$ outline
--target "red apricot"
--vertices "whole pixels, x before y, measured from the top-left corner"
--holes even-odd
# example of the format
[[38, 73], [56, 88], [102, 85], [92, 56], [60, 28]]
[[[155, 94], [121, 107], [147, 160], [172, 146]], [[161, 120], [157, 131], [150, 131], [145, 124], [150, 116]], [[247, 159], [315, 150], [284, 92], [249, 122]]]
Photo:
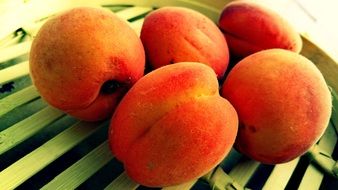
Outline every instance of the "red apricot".
[[145, 17], [141, 32], [141, 37], [149, 62], [153, 68], [158, 68], [162, 66], [178, 62], [184, 62], [188, 61], [195, 62], [201, 62], [213, 68], [219, 78], [221, 78], [225, 72], [229, 61], [228, 47], [223, 35], [216, 25], [210, 19], [198, 12], [187, 8], [177, 7], [164, 7], [154, 11]]
[[64, 12], [46, 22], [39, 31], [33, 42], [30, 54], [30, 70], [32, 79], [40, 94], [49, 104], [66, 112], [78, 118], [91, 121], [104, 119], [111, 115], [120, 99], [124, 94], [139, 78], [143, 76], [145, 61], [145, 56], [143, 47], [141, 42], [134, 31], [130, 28], [126, 22], [120, 19], [110, 11], [96, 8], [74, 8], [74, 9]]
[[164, 66], [147, 74], [136, 83], [126, 94], [118, 106], [112, 118], [109, 133], [110, 146], [117, 159], [123, 162], [127, 174], [135, 181], [145, 186], [160, 187], [178, 184], [200, 177], [217, 165], [229, 152], [234, 142], [237, 130], [238, 121], [236, 112], [229, 102], [220, 96], [218, 90], [218, 83], [216, 75], [210, 67], [200, 63], [176, 63], [176, 64]]
[[251, 1], [243, 0], [228, 3], [224, 8], [219, 19], [219, 26], [223, 32], [227, 40], [231, 56], [239, 58], [243, 58], [253, 53], [266, 49], [277, 48], [285, 49], [299, 53], [302, 47], [302, 41], [300, 36], [290, 23], [285, 19], [267, 7]]
[[289, 161], [305, 153], [310, 147], [316, 143], [324, 132], [328, 124], [330, 118], [332, 105], [330, 92], [322, 75], [315, 65], [310, 61], [304, 57], [296, 53], [290, 51], [279, 49], [271, 49], [262, 51], [251, 55], [245, 58], [241, 61], [231, 70], [222, 87], [222, 96], [229, 100], [236, 110], [240, 121], [238, 135], [235, 144], [236, 149], [253, 159], [269, 164], [275, 164]]

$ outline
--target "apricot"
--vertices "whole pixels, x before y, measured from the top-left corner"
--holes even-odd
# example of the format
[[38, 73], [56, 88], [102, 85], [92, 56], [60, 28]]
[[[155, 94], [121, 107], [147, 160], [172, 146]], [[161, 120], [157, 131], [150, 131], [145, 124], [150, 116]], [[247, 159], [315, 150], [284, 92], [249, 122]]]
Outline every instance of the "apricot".
[[147, 57], [147, 59], [152, 67], [156, 69], [162, 66], [178, 62], [201, 62], [213, 68], [216, 73], [218, 78], [221, 78], [224, 74], [228, 65], [229, 57], [228, 47], [222, 33], [213, 21], [200, 13], [187, 8], [177, 7], [164, 7], [154, 11], [145, 17], [141, 32], [141, 39], [143, 43]]
[[120, 19], [110, 11], [97, 8], [88, 8], [82, 7], [69, 10], [47, 21], [42, 27], [33, 41], [29, 59], [31, 76], [34, 84], [43, 98], [51, 105], [64, 111], [75, 117], [88, 121], [101, 120], [111, 116], [118, 102], [125, 93], [144, 73], [145, 55], [142, 43], [135, 32], [130, 28], [126, 22]]
[[299, 53], [302, 47], [302, 41], [300, 36], [290, 23], [274, 11], [262, 5], [246, 0], [239, 0], [227, 4], [224, 8], [219, 19], [219, 25], [227, 40], [231, 56], [238, 58], [243, 58], [249, 55], [262, 50], [274, 48], [278, 48], [285, 49]]
[[275, 164], [289, 161], [303, 154], [313, 145], [318, 141], [327, 127], [331, 113], [331, 109], [332, 105], [330, 92], [321, 73], [311, 61], [304, 57], [296, 53], [287, 50], [279, 49], [271, 49], [262, 51], [251, 55], [245, 58], [241, 61], [231, 70], [222, 87], [221, 93], [223, 97], [227, 98], [237, 111], [239, 119], [239, 129], [237, 138], [235, 144], [235, 148], [251, 158], [266, 164]]
[[210, 67], [200, 63], [185, 62], [164, 66], [149, 73], [139, 80], [126, 94], [118, 106], [111, 120], [109, 135], [110, 146], [117, 159], [123, 162], [127, 174], [134, 180], [143, 185], [153, 187], [160, 187], [178, 184], [200, 177], [217, 165], [229, 152], [235, 140], [238, 124], [238, 120], [236, 112], [230, 103], [219, 95], [217, 76]]

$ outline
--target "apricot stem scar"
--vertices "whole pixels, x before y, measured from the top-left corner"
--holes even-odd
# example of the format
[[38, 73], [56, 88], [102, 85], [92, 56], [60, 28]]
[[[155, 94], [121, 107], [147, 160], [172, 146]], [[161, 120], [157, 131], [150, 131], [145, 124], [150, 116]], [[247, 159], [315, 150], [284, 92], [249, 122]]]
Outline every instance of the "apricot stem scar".
[[101, 92], [104, 94], [111, 94], [115, 92], [120, 88], [125, 85], [115, 80], [109, 80], [107, 81], [103, 84], [101, 88]]

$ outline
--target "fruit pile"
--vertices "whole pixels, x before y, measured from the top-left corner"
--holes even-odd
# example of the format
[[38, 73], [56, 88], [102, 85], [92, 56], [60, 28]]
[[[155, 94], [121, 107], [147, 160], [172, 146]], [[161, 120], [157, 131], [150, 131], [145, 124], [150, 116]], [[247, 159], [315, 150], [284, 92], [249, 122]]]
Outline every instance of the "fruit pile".
[[[220, 15], [218, 26], [202, 14], [190, 9], [179, 7], [165, 7], [157, 9], [146, 16], [142, 28], [140, 38], [125, 22], [109, 11], [96, 8], [76, 8], [62, 13], [44, 24], [34, 39], [30, 54], [30, 71], [32, 79], [42, 97], [51, 105], [77, 118], [88, 121], [111, 119], [109, 134], [110, 147], [113, 153], [123, 164], [128, 175], [137, 182], [145, 186], [160, 187], [182, 183], [202, 176], [222, 161], [233, 147], [248, 157], [267, 164], [275, 164], [289, 161], [305, 153], [321, 136], [325, 130], [329, 121], [332, 106], [330, 92], [321, 73], [311, 61], [299, 54], [303, 43], [299, 35], [282, 17], [265, 7], [249, 1], [239, 0], [226, 5]], [[149, 72], [144, 75], [145, 67], [149, 67]]]

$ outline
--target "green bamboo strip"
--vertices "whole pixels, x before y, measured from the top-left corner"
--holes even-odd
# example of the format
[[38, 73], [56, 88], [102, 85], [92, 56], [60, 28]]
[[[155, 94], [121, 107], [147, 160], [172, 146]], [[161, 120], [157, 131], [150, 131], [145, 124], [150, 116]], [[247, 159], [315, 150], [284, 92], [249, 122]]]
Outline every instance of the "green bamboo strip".
[[84, 182], [86, 180], [106, 164], [110, 161], [113, 157], [109, 149], [109, 146], [107, 140], [99, 146], [64, 171], [43, 187], [42, 190], [55, 189], [55, 190], [60, 189], [74, 189]]
[[16, 36], [14, 35], [9, 35], [13, 37], [9, 39], [4, 41], [0, 44], [0, 49], [8, 47], [18, 43], [23, 36], [23, 34], [20, 34]]
[[[137, 188], [139, 185], [130, 179], [124, 171], [123, 173], [105, 188], [105, 190], [120, 189], [132, 190]], [[165, 190], [187, 190], [191, 188], [197, 181], [197, 179], [190, 181], [185, 183], [173, 186], [165, 187], [161, 189]]]
[[217, 167], [211, 172], [205, 176], [207, 181], [208, 181], [211, 188], [211, 189], [216, 190], [223, 190], [227, 189], [240, 190], [244, 190], [244, 187], [239, 184], [231, 177], [226, 173], [224, 171], [221, 167]]
[[218, 19], [220, 14], [220, 10], [224, 7], [225, 4], [230, 2], [230, 0], [216, 1], [211, 1], [203, 0], [203, 2], [194, 1], [188, 0], [160, 0], [162, 1], [156, 0], [146, 0], [148, 1], [140, 0], [114, 0], [114, 3], [111, 2], [113, 1], [105, 0], [100, 0], [100, 4], [127, 4], [132, 4], [136, 6], [149, 6], [156, 7], [171, 6], [175, 6], [188, 7], [197, 11], [198, 11], [212, 19], [215, 23]]
[[12, 33], [14, 32], [10, 33], [6, 36], [1, 37], [3, 38], [0, 37], [0, 50], [5, 47], [7, 46], [5, 45], [15, 37], [14, 33]]
[[144, 20], [144, 18], [140, 19], [139, 19], [135, 21], [130, 23], [131, 28], [133, 28], [139, 37], [141, 32], [141, 31]]
[[40, 96], [36, 89], [33, 85], [30, 86], [25, 88], [13, 94], [9, 95], [2, 99], [0, 99], [0, 117], [5, 114], [17, 107], [26, 103]]
[[314, 165], [310, 164], [306, 170], [306, 172], [302, 180], [301, 179], [301, 184], [299, 185], [298, 190], [318, 190], [322, 181], [323, 177], [323, 173], [316, 167]]
[[[131, 190], [136, 189], [139, 185], [129, 178], [125, 172], [124, 172], [112, 182], [104, 189], [107, 190], [118, 189]], [[190, 181], [185, 183], [173, 186], [165, 187], [161, 189], [165, 190], [187, 190], [191, 188], [197, 181], [197, 179]]]
[[127, 190], [134, 190], [140, 185], [130, 179], [124, 171], [120, 176], [119, 176], [106, 187], [105, 186], [105, 190], [116, 190], [120, 189]]
[[9, 60], [27, 53], [29, 52], [31, 44], [31, 41], [26, 41], [28, 42], [24, 42], [2, 49], [0, 52], [0, 63], [2, 63]]
[[0, 155], [5, 152], [14, 147], [18, 144], [22, 142], [32, 136], [45, 127], [45, 126], [54, 121], [63, 115], [64, 114], [60, 111], [48, 106], [40, 111], [25, 119], [6, 129], [1, 132], [0, 133]]
[[78, 122], [41, 146], [0, 172], [0, 187], [3, 189], [14, 189], [35, 174], [52, 162], [68, 151], [94, 132], [105, 125], [101, 123], [87, 122]]
[[230, 171], [229, 175], [237, 182], [242, 186], [245, 186], [258, 167], [259, 166], [259, 162], [252, 160], [246, 160], [239, 163]]
[[331, 155], [333, 152], [338, 137], [332, 122], [330, 122], [325, 132], [319, 142], [318, 145], [322, 151], [324, 151], [326, 154]]
[[120, 11], [116, 13], [117, 16], [125, 20], [128, 20], [139, 15], [143, 14], [152, 10], [152, 8], [150, 7], [130, 7], [132, 8], [128, 8]]
[[[312, 189], [319, 189], [319, 188], [324, 177], [324, 174], [322, 170], [320, 170], [312, 164], [310, 164], [306, 170], [299, 186], [299, 189], [309, 190]], [[318, 147], [327, 154], [330, 155], [333, 153], [335, 145], [336, 145], [337, 141], [337, 135], [333, 125], [330, 123], [326, 131], [321, 139], [318, 144]]]
[[106, 8], [115, 7], [123, 7], [127, 8], [135, 6], [138, 6], [137, 3], [136, 4], [134, 3], [140, 1], [139, 0], [131, 1], [127, 2], [129, 1], [117, 0], [113, 0], [115, 1], [109, 0], [98, 0], [97, 2], [103, 7], [108, 7]]
[[269, 177], [265, 183], [263, 187], [263, 190], [278, 189], [285, 189], [285, 188], [295, 169], [300, 160], [299, 157], [287, 163], [285, 163], [276, 165], [271, 173]]
[[[32, 24], [28, 25], [23, 28], [30, 36], [36, 36], [37, 33], [42, 26], [48, 19], [44, 19], [44, 20], [36, 22]], [[49, 16], [48, 18], [52, 17], [53, 16]]]
[[24, 62], [19, 63], [10, 67], [6, 68], [2, 70], [0, 70], [0, 84], [3, 84], [10, 81], [20, 77], [28, 74], [29, 72], [29, 66], [28, 61], [24, 61]]
[[165, 187], [161, 189], [163, 190], [187, 190], [191, 189], [191, 188], [197, 181], [197, 179], [193, 179], [195, 180], [192, 180], [188, 182], [181, 184], [173, 186]]
[[336, 130], [336, 131], [338, 135], [338, 96], [337, 92], [335, 92], [332, 88], [332, 93], [331, 91], [332, 97], [332, 109], [331, 120]]
[[105, 5], [101, 5], [102, 7], [108, 9], [113, 12], [118, 12], [130, 7], [132, 6], [115, 6]]
[[[179, 6], [188, 7], [201, 13], [205, 15], [215, 22], [217, 22], [219, 18], [220, 12], [220, 10], [225, 6], [214, 7], [209, 5], [213, 3], [206, 2], [202, 3], [202, 2], [187, 0], [177, 0], [177, 6]], [[224, 4], [227, 1], [223, 0]]]

